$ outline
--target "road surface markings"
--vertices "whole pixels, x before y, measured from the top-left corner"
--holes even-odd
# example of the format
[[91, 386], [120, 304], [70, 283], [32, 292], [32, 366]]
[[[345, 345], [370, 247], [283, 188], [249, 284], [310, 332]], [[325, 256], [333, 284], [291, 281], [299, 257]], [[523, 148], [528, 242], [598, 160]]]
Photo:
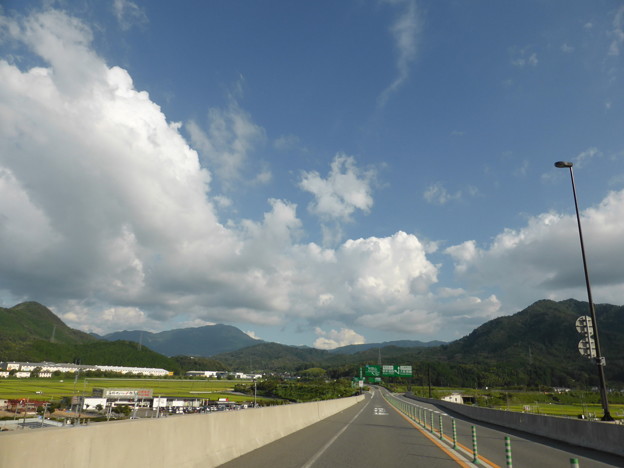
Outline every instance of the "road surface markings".
[[366, 404], [338, 433], [309, 460], [301, 468], [310, 468], [339, 437], [360, 415], [368, 406], [372, 399], [371, 397]]

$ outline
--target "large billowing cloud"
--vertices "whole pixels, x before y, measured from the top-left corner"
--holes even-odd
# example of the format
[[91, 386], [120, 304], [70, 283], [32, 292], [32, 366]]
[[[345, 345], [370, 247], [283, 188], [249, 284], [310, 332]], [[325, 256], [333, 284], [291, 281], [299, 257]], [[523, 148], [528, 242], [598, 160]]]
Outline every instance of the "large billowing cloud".
[[[524, 228], [517, 230], [506, 230], [497, 236], [490, 245], [481, 248], [472, 240], [450, 247], [445, 251], [454, 259], [456, 272], [461, 279], [476, 289], [497, 289], [508, 299], [507, 307], [523, 307], [531, 302], [545, 297], [559, 300], [571, 297], [585, 298], [586, 293], [576, 216], [547, 213], [530, 219]], [[621, 289], [624, 284], [624, 269], [619, 252], [624, 251], [624, 225], [621, 221], [624, 217], [624, 191], [610, 193], [598, 206], [585, 210], [581, 218], [594, 301], [621, 304]]]
[[[0, 235], [0, 273], [7, 295], [34, 299], [52, 306], [72, 325], [99, 331], [146, 326], [173, 320], [197, 324], [197, 320], [281, 324], [292, 318], [319, 324], [329, 318], [348, 324], [406, 330], [425, 330], [420, 320], [433, 314], [419, 306], [436, 280], [437, 268], [427, 259], [424, 247], [415, 236], [399, 232], [392, 237], [349, 240], [332, 249], [300, 243], [303, 227], [293, 203], [273, 198], [261, 221], [241, 220], [222, 225], [212, 203], [222, 202], [222, 194], [210, 192], [214, 176], [227, 182], [236, 178], [256, 138], [264, 133], [236, 105], [225, 111], [212, 110], [209, 131], [191, 125], [192, 140], [209, 156], [204, 168], [196, 151], [181, 137], [179, 124], [170, 122], [146, 92], [136, 90], [127, 70], [106, 64], [91, 48], [91, 32], [83, 23], [61, 12], [51, 10], [16, 20], [3, 19], [5, 39], [25, 44], [42, 61], [40, 66], [23, 69], [7, 59], [0, 61]], [[328, 219], [349, 220], [354, 210], [368, 211], [373, 204], [370, 186], [373, 174], [357, 168], [354, 158], [338, 155], [326, 180], [314, 173], [304, 173], [301, 186], [315, 195], [311, 210]]]

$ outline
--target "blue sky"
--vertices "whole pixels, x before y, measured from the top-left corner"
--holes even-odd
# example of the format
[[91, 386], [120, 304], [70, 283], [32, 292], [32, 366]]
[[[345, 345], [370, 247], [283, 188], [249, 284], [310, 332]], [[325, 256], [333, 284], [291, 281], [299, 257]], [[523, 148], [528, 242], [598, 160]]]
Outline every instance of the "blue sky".
[[595, 302], [624, 304], [624, 86], [624, 6], [618, 1], [485, 2], [395, 0], [228, 2], [204, 1], [56, 1], [26, 2], [6, 0], [0, 4], [0, 301], [5, 308], [29, 299], [46, 304], [72, 327], [99, 333], [128, 329], [160, 330], [225, 322], [265, 340], [327, 348], [355, 343], [401, 339], [450, 340], [460, 338], [485, 321], [522, 310], [538, 299], [586, 299], [569, 173], [552, 165], [557, 160], [573, 161]]

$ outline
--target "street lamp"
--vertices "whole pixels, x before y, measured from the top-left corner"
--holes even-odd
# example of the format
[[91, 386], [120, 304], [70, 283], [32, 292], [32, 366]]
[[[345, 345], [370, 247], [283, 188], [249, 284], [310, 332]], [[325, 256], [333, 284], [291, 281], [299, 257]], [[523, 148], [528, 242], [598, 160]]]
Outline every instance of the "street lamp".
[[[592, 320], [592, 326], [595, 343], [595, 349], [596, 353], [595, 362], [597, 366], [599, 375], [601, 399], [604, 413], [602, 421], [612, 421], [614, 420], [609, 411], [605, 376], [604, 369], [606, 362], [604, 358], [601, 354], [596, 314], [592, 298], [591, 289], [583, 238], [579, 211], [573, 171], [573, 162], [558, 161], [554, 165], [558, 168], [568, 168], [570, 172], [573, 193], [576, 213], [579, 236], [587, 291], [590, 315]], [[588, 341], [592, 338], [588, 336]]]

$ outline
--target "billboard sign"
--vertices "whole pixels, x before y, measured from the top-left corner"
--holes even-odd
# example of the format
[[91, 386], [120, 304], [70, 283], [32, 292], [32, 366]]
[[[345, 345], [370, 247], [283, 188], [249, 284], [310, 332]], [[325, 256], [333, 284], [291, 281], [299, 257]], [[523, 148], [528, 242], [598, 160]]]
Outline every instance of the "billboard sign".
[[153, 394], [153, 389], [122, 389], [106, 388], [102, 389], [98, 388], [93, 388], [93, 396], [107, 398], [127, 399], [140, 398], [152, 398]]

